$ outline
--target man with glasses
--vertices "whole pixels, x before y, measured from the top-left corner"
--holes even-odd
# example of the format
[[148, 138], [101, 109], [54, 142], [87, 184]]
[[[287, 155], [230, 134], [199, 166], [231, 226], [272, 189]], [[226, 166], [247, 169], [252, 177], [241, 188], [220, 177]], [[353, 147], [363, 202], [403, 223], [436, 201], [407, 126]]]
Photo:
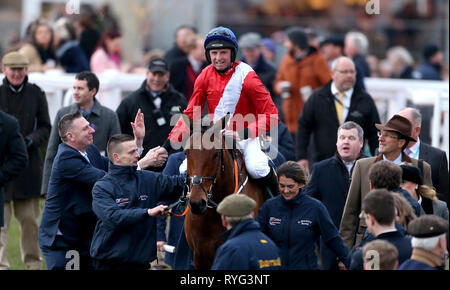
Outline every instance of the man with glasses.
[[[296, 145], [296, 156], [299, 164], [307, 170], [310, 166], [309, 161], [316, 162], [332, 157], [336, 151], [336, 142], [338, 127], [348, 121], [353, 121], [362, 127], [367, 142], [370, 147], [371, 152], [373, 155], [378, 144], [375, 123], [380, 123], [379, 115], [373, 99], [364, 91], [355, 85], [356, 77], [354, 62], [349, 57], [340, 57], [334, 63], [332, 69], [332, 81], [314, 92], [308, 100], [298, 120], [298, 127]], [[310, 144], [311, 135], [314, 136], [314, 143]]]
[[[375, 163], [382, 160], [390, 161], [396, 164], [403, 162], [411, 163], [418, 168], [419, 160], [411, 158], [403, 152], [410, 141], [417, 141], [411, 135], [411, 130], [412, 126], [409, 120], [399, 115], [394, 115], [385, 125], [379, 124], [374, 124], [379, 131], [378, 133], [379, 139], [379, 155], [374, 157], [366, 158], [357, 161], [353, 169], [352, 178], [340, 226], [340, 234], [349, 249], [355, 244], [359, 244], [365, 231], [366, 227], [365, 221], [359, 218], [362, 201], [370, 190], [369, 179], [369, 169]], [[431, 175], [431, 168], [429, 164], [423, 161], [423, 168], [424, 184], [432, 186]]]

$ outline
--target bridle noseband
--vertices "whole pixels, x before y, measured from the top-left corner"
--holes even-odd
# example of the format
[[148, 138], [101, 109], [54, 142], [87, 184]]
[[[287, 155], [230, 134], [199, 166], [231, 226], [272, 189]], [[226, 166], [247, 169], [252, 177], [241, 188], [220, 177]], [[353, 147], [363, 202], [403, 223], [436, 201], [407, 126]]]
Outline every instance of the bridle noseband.
[[[223, 150], [220, 150], [216, 153], [218, 153], [219, 160], [217, 164], [215, 176], [200, 176], [195, 175], [192, 177], [188, 175], [187, 174], [186, 180], [186, 184], [188, 187], [190, 193], [189, 183], [191, 179], [192, 181], [192, 187], [196, 186], [200, 186], [200, 187], [205, 194], [206, 196], [206, 204], [208, 208], [212, 208], [217, 207], [217, 203], [212, 200], [213, 196], [212, 190], [217, 181], [217, 177], [220, 169], [223, 173], [225, 169], [223, 162], [222, 164], [223, 158]], [[203, 184], [203, 180], [213, 180], [209, 188], [209, 190], [206, 189]]]

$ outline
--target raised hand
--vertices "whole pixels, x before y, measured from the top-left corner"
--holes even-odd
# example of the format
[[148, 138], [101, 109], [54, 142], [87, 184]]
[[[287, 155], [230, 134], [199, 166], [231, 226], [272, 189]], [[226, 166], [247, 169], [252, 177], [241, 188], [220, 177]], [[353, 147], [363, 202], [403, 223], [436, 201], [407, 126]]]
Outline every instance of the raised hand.
[[137, 114], [136, 114], [134, 122], [130, 122], [131, 126], [132, 126], [133, 132], [138, 148], [142, 148], [143, 142], [145, 135], [145, 130], [144, 115], [139, 107]]

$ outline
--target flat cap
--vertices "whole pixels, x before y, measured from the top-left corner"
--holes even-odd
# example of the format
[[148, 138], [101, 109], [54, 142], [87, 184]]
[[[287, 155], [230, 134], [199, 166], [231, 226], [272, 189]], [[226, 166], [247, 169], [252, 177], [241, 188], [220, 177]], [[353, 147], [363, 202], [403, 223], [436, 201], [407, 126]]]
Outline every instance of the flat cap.
[[256, 48], [260, 46], [262, 41], [261, 37], [258, 33], [252, 32], [248, 33], [247, 33], [241, 36], [238, 43], [240, 48], [243, 49], [247, 49]]
[[2, 59], [2, 64], [5, 66], [13, 68], [19, 68], [28, 67], [29, 63], [28, 59], [23, 55], [17, 51], [13, 51], [4, 55]]
[[407, 232], [414, 237], [419, 238], [429, 238], [438, 236], [445, 233], [449, 231], [449, 225], [448, 221], [442, 218], [435, 215], [423, 215], [413, 220], [408, 224], [408, 228]]
[[219, 204], [217, 208], [217, 212], [222, 215], [230, 217], [240, 217], [248, 215], [253, 211], [256, 206], [256, 202], [251, 198], [244, 194], [232, 194], [223, 199]]

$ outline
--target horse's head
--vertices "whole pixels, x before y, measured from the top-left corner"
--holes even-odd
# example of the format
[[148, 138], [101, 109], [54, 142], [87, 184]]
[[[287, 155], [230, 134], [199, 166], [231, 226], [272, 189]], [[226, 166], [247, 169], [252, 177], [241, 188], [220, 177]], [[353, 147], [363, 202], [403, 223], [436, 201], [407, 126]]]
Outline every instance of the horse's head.
[[[222, 129], [224, 129], [229, 116], [227, 115], [213, 125], [208, 122], [208, 126], [203, 126], [200, 124], [193, 124], [189, 122], [190, 126], [191, 134], [187, 142], [185, 151], [187, 158], [187, 168], [190, 192], [189, 199], [192, 214], [205, 214], [208, 207], [213, 207], [217, 206], [213, 195], [215, 186], [224, 170], [224, 157], [225, 139], [222, 135]], [[182, 117], [187, 119], [187, 115]], [[189, 121], [185, 119], [185, 123]]]

